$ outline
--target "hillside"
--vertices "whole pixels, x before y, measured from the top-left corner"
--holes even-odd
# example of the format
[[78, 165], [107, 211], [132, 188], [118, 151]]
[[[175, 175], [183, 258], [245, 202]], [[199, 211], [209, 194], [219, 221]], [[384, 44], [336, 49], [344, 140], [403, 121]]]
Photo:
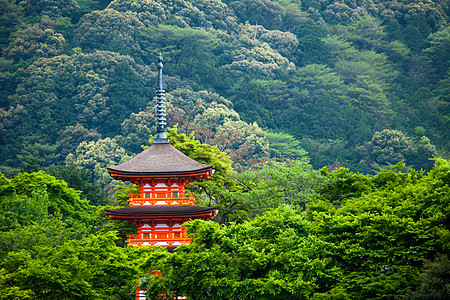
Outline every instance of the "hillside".
[[165, 58], [164, 71], [167, 75], [169, 127], [177, 125], [178, 132], [194, 135], [201, 142], [215, 145], [230, 156], [236, 170], [245, 170], [266, 159], [308, 158], [316, 169], [335, 164], [367, 175], [404, 160], [407, 167], [430, 170], [433, 164], [427, 159], [434, 156], [449, 158], [450, 33], [448, 1], [391, 0], [343, 1], [254, 0], [238, 1], [202, 0], [140, 0], [67, 0], [1, 0], [0, 62], [0, 144], [1, 170], [7, 174], [14, 174], [33, 165], [43, 168], [53, 165], [76, 164], [94, 172], [97, 182], [108, 180], [104, 168], [139, 152], [154, 129], [156, 55], [161, 52]]

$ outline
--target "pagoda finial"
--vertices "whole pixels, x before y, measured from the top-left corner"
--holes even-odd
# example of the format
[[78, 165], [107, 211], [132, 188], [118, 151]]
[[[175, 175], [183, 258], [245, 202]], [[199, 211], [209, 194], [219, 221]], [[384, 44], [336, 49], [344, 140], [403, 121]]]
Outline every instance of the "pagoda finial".
[[168, 139], [165, 133], [166, 129], [166, 125], [165, 102], [164, 78], [162, 71], [163, 65], [163, 58], [160, 52], [158, 59], [158, 79], [157, 102], [157, 114], [156, 112], [157, 120], [157, 135], [155, 139], [154, 138], [154, 143], [169, 143]]

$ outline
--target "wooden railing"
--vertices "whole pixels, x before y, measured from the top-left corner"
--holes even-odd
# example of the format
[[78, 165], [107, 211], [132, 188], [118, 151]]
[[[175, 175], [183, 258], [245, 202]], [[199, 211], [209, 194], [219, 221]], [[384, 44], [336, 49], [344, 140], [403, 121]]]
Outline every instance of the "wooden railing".
[[181, 237], [175, 238], [139, 238], [139, 235], [135, 234], [127, 234], [127, 241], [126, 241], [128, 245], [139, 246], [159, 246], [157, 245], [164, 246], [170, 246], [182, 244], [187, 244], [191, 242], [191, 239], [187, 237], [184, 237], [182, 233]]
[[131, 207], [132, 206], [155, 205], [194, 205], [196, 202], [194, 198], [194, 194], [185, 194], [181, 195], [178, 197], [156, 198], [141, 198], [139, 194], [130, 194], [129, 202]]

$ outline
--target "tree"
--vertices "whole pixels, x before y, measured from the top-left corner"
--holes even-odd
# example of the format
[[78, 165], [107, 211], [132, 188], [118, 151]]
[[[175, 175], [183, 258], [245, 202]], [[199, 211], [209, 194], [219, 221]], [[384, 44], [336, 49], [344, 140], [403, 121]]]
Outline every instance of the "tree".
[[124, 0], [112, 1], [108, 8], [124, 12], [129, 11], [136, 13], [137, 17], [147, 26], [162, 24], [169, 25], [175, 25], [180, 27], [205, 28], [213, 28], [226, 31], [234, 31], [236, 26], [236, 21], [232, 12], [222, 1], [191, 1], [187, 0], [165, 1], [152, 1], [148, 0], [144, 1]]
[[[98, 133], [107, 136], [114, 136], [121, 133], [121, 123], [133, 112], [137, 112], [146, 106], [148, 101], [150, 92], [148, 88], [152, 77], [148, 68], [137, 64], [134, 60], [129, 57], [109, 52], [97, 52], [90, 54], [81, 54], [70, 56], [57, 56], [52, 58], [39, 60], [22, 72], [21, 80], [15, 94], [9, 98], [10, 107], [0, 111], [2, 115], [1, 126], [3, 131], [0, 149], [4, 155], [5, 163], [9, 165], [21, 165], [17, 160], [17, 155], [24, 144], [34, 145], [36, 143], [53, 145], [59, 141], [63, 147], [67, 146], [65, 138], [74, 143], [67, 149], [61, 149], [64, 154], [78, 146], [80, 142], [79, 138], [95, 139]], [[66, 129], [84, 134], [78, 138], [68, 137]], [[75, 127], [78, 122], [84, 129]], [[49, 165], [48, 161], [43, 166]], [[57, 134], [62, 131], [62, 135]]]
[[141, 248], [123, 248], [116, 246], [115, 242], [117, 238], [113, 232], [98, 236], [92, 235], [83, 239], [70, 241], [58, 247], [43, 247], [38, 255], [32, 256], [26, 251], [11, 252], [1, 263], [0, 284], [3, 292], [0, 299], [16, 299], [17, 295], [23, 295], [32, 299], [50, 299], [59, 298], [82, 299], [90, 298], [107, 299], [114, 297], [118, 299], [129, 299], [135, 292], [138, 277], [143, 275], [138, 268], [140, 260], [145, 258], [147, 249]]
[[148, 290], [148, 296], [154, 297], [158, 294], [168, 291], [176, 291], [176, 295], [183, 295], [197, 299], [221, 299], [225, 298], [238, 299], [279, 299], [308, 298], [316, 287], [316, 283], [323, 275], [323, 271], [326, 267], [326, 262], [311, 248], [312, 244], [321, 243], [318, 239], [308, 235], [308, 225], [293, 209], [284, 206], [278, 208], [244, 224], [233, 224], [227, 227], [222, 227], [215, 223], [196, 220], [188, 224], [188, 234], [194, 237], [191, 244], [178, 247], [174, 254], [164, 257], [155, 257], [148, 260], [146, 264], [150, 266], [157, 264], [162, 272], [162, 276], [148, 276], [144, 285]]
[[164, 70], [167, 74], [179, 76], [193, 85], [199, 90], [206, 89], [220, 85], [220, 81], [222, 76], [218, 69], [218, 59], [214, 52], [218, 47], [219, 39], [213, 32], [200, 28], [182, 28], [170, 25], [159, 25], [148, 28], [143, 35], [142, 47], [144, 51], [142, 59], [146, 62], [150, 64], [159, 53], [164, 53], [164, 58], [166, 62]]
[[92, 171], [78, 167], [75, 165], [69, 165], [63, 166], [54, 166], [50, 167], [48, 171], [50, 175], [54, 176], [58, 179], [63, 180], [67, 183], [69, 187], [77, 190], [82, 191], [80, 198], [89, 200], [90, 205], [96, 206], [101, 205], [105, 205], [110, 202], [105, 191], [101, 187], [97, 182], [93, 182], [92, 175]]
[[81, 11], [80, 7], [77, 2], [78, 1], [72, 0], [25, 0], [21, 2], [24, 8], [24, 12], [29, 16], [45, 15], [53, 18], [62, 17], [69, 17], [76, 23], [81, 15]]
[[[195, 137], [202, 143], [217, 146], [219, 150], [226, 153], [234, 163], [233, 168], [241, 170], [253, 165], [267, 156], [269, 147], [268, 143], [261, 128], [255, 123], [249, 124], [241, 120], [238, 113], [233, 109], [231, 101], [224, 98], [215, 93], [204, 91], [194, 92], [188, 89], [177, 89], [167, 94], [167, 98], [168, 124], [177, 125], [177, 130], [188, 133], [193, 132]], [[154, 107], [150, 110], [155, 111]]]
[[418, 140], [413, 140], [404, 135], [401, 131], [395, 130], [388, 130], [386, 129], [380, 132], [377, 132], [373, 135], [372, 140], [357, 148], [356, 152], [360, 160], [359, 164], [367, 170], [378, 171], [380, 167], [392, 166], [401, 161], [405, 161], [408, 165], [412, 165], [417, 169], [431, 170], [433, 164], [428, 160], [438, 155], [435, 148], [427, 137], [423, 136]]
[[10, 35], [18, 29], [20, 24], [23, 11], [23, 7], [17, 3], [13, 3], [8, 0], [0, 0], [0, 24], [2, 24], [0, 27], [0, 49], [4, 49], [9, 43], [9, 39]]
[[[158, 268], [162, 275], [149, 275], [144, 283], [150, 298], [162, 293], [172, 296], [186, 296], [197, 299], [355, 299], [391, 299], [403, 297], [419, 285], [423, 258], [432, 259], [440, 253], [448, 252], [448, 240], [450, 229], [448, 224], [450, 198], [448, 180], [450, 162], [439, 158], [433, 170], [426, 174], [412, 170], [405, 173], [399, 172], [400, 165], [388, 170], [383, 170], [373, 177], [351, 173], [342, 169], [330, 173], [322, 169], [322, 176], [339, 178], [338, 182], [331, 179], [329, 187], [339, 194], [332, 197], [343, 202], [329, 202], [330, 193], [321, 195], [307, 203], [307, 210], [302, 212], [284, 205], [268, 211], [252, 220], [238, 224], [232, 223], [227, 226], [196, 220], [186, 224], [193, 243], [178, 247], [173, 254], [160, 254], [149, 257], [145, 265], [148, 270]], [[423, 287], [435, 295], [444, 295], [439, 287], [443, 286], [448, 264], [445, 259], [440, 258], [423, 272]]]
[[38, 221], [48, 215], [61, 216], [66, 223], [73, 224], [81, 223], [85, 226], [92, 226], [93, 218], [93, 207], [88, 204], [87, 200], [79, 198], [80, 192], [68, 187], [67, 183], [43, 172], [43, 170], [35, 173], [20, 173], [10, 180], [2, 184], [0, 193], [2, 209], [5, 213], [3, 224], [4, 228], [13, 228], [17, 225], [30, 225], [33, 220]]
[[[311, 137], [315, 139], [330, 139], [334, 140], [341, 139], [354, 143], [363, 136], [367, 136], [371, 128], [377, 126], [376, 119], [367, 112], [362, 111], [361, 109], [352, 104], [352, 99], [348, 93], [348, 89], [338, 74], [332, 69], [323, 65], [316, 65], [312, 64], [301, 68], [297, 68], [290, 81], [291, 85], [297, 89], [297, 94], [289, 108], [282, 111], [277, 117], [277, 122], [297, 138], [304, 137]], [[311, 153], [312, 149], [305, 149]]]
[[76, 123], [75, 125], [69, 126], [59, 132], [59, 137], [56, 143], [62, 156], [62, 157], [66, 157], [69, 153], [73, 153], [81, 142], [85, 141], [86, 142], [94, 141], [98, 140], [102, 136], [94, 129], [86, 129], [81, 123]]
[[136, 17], [132, 12], [120, 12], [113, 9], [105, 9], [92, 12], [83, 16], [80, 20], [80, 24], [76, 30], [73, 43], [87, 52], [91, 52], [97, 50], [102, 50], [111, 51], [125, 55], [130, 55], [136, 59], [140, 59], [140, 53], [142, 49], [139, 42], [140, 33], [145, 29], [144, 25]]
[[229, 6], [233, 9], [240, 22], [244, 23], [248, 22], [253, 25], [259, 24], [268, 29], [276, 29], [280, 28], [283, 23], [283, 18], [285, 17], [286, 13], [282, 6], [279, 3], [266, 0], [254, 0], [250, 1], [236, 1], [230, 2]]
[[330, 264], [339, 269], [340, 279], [333, 285], [345, 290], [353, 299], [371, 299], [403, 297], [411, 289], [415, 289], [419, 282], [419, 276], [424, 258], [431, 259], [439, 253], [448, 252], [447, 244], [449, 228], [447, 224], [450, 198], [444, 195], [449, 188], [447, 182], [449, 162], [438, 158], [433, 170], [425, 177], [422, 172], [411, 170], [405, 173], [398, 172], [401, 166], [394, 167], [390, 170], [383, 170], [372, 178], [342, 171], [335, 174], [341, 178], [334, 191], [344, 197], [342, 205], [332, 208], [312, 202], [309, 211], [314, 233], [329, 243], [327, 252], [337, 259]]
[[100, 183], [102, 186], [111, 192], [112, 189], [112, 185], [121, 183], [120, 182], [113, 180], [107, 171], [106, 167], [117, 165], [126, 161], [131, 158], [122, 147], [120, 147], [115, 139], [105, 138], [97, 141], [83, 142], [77, 147], [75, 154], [71, 153], [66, 157], [66, 165], [77, 165], [92, 172], [94, 177], [94, 182]]
[[436, 32], [429, 35], [427, 39], [429, 46], [423, 50], [423, 51], [435, 69], [436, 74], [441, 76], [447, 73], [450, 69], [449, 57], [450, 47], [450, 26], [448, 26]]
[[41, 22], [25, 29], [17, 32], [14, 39], [4, 51], [7, 58], [15, 60], [17, 63], [19, 60], [36, 59], [42, 57], [50, 58], [51, 57], [56, 56], [62, 53], [66, 42], [62, 34], [56, 33], [53, 28], [54, 22], [47, 19], [42, 19]]
[[266, 79], [270, 78], [273, 79], [285, 78], [290, 70], [294, 69], [295, 65], [273, 48], [267, 43], [254, 38], [255, 25], [247, 23], [240, 26], [240, 30], [238, 36], [233, 36], [228, 46], [228, 50], [221, 57], [225, 63], [220, 66], [233, 78], [240, 77], [247, 74], [251, 74], [251, 78]]
[[260, 169], [253, 171], [249, 170], [240, 174], [236, 174], [236, 180], [239, 184], [241, 189], [233, 191], [228, 191], [228, 196], [235, 200], [239, 205], [235, 208], [244, 211], [244, 219], [250, 219], [267, 211], [286, 204], [301, 210], [305, 209], [306, 204], [319, 195], [330, 183], [328, 178], [324, 176], [318, 171], [314, 171], [309, 163], [305, 158], [300, 160], [290, 160], [281, 162], [273, 161], [269, 161], [263, 164]]
[[307, 156], [308, 152], [303, 149], [300, 142], [291, 135], [286, 133], [280, 132], [279, 133], [270, 131], [264, 131], [264, 134], [268, 140], [270, 149], [270, 154], [272, 158], [277, 159], [296, 159]]
[[432, 261], [426, 261], [424, 267], [424, 271], [421, 275], [421, 279], [419, 288], [415, 292], [411, 292], [407, 295], [406, 299], [431, 299], [444, 300], [450, 296], [450, 292], [448, 282], [450, 275], [450, 263], [446, 255], [441, 254]]

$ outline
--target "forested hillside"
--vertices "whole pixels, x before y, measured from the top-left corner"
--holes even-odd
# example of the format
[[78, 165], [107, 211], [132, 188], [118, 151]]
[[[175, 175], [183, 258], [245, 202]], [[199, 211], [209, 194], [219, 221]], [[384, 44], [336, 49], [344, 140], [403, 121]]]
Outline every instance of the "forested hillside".
[[336, 164], [368, 174], [403, 160], [410, 167], [428, 170], [433, 166], [428, 157], [449, 157], [449, 139], [450, 37], [448, 1], [383, 1], [379, 0], [357, 1], [289, 1], [248, 0], [244, 1], [180, 0], [171, 1], [135, 0], [67, 0], [1, 0], [0, 127], [1, 132], [0, 151], [2, 170], [12, 175], [32, 164], [42, 167], [75, 163], [95, 172], [96, 180], [105, 180], [100, 169], [139, 152], [154, 127], [155, 58], [160, 51], [164, 55], [167, 78], [169, 126], [178, 125], [178, 132], [193, 133], [202, 142], [216, 145], [230, 156], [236, 170], [243, 170], [269, 158], [293, 158], [308, 157], [315, 168]]
[[[112, 0], [0, 0], [0, 299], [132, 299], [139, 277], [151, 300], [161, 293], [187, 296], [198, 299], [450, 299], [449, 279], [450, 211], [450, 2], [446, 0]], [[186, 225], [194, 241], [170, 253], [162, 249], [125, 247], [125, 235], [137, 231], [134, 226], [109, 219], [102, 209], [127, 205], [128, 193], [136, 193], [135, 185], [120, 185], [111, 178], [105, 168], [125, 161], [142, 151], [156, 133], [155, 120], [156, 61], [159, 53], [163, 54], [170, 144], [195, 160], [215, 167], [213, 178], [187, 186], [201, 206], [215, 206], [220, 211], [213, 222], [194, 221]], [[165, 276], [150, 275], [158, 268]]]

